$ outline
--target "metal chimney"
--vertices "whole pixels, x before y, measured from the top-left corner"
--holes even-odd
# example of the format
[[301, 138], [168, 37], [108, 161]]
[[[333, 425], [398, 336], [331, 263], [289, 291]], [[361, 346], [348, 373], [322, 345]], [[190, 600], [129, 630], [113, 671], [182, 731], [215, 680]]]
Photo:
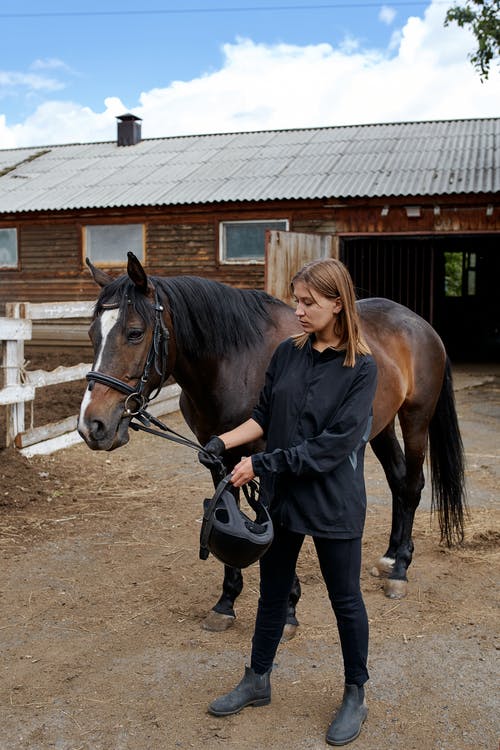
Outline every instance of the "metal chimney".
[[124, 115], [117, 117], [118, 122], [117, 129], [117, 146], [128, 146], [135, 145], [141, 141], [141, 118], [129, 113], [124, 114]]

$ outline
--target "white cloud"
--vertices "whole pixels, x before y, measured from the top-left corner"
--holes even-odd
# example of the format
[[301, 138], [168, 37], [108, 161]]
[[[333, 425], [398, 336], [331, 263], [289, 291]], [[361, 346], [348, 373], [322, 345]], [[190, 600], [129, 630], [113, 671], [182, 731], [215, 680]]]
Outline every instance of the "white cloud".
[[67, 66], [65, 62], [57, 58], [45, 58], [43, 59], [37, 59], [31, 64], [30, 68], [34, 70], [57, 70], [70, 71], [69, 67]]
[[396, 16], [396, 12], [394, 8], [384, 5], [380, 8], [379, 16], [379, 20], [388, 25], [391, 25], [394, 21]]
[[106, 141], [112, 139], [117, 116], [124, 113], [126, 109], [119, 99], [111, 97], [105, 100], [105, 108], [103, 112], [97, 113], [88, 108], [69, 101], [49, 101], [39, 106], [34, 113], [23, 122], [12, 126], [7, 126], [5, 116], [0, 114], [0, 148], [14, 148], [19, 146], [61, 144], [66, 143]]
[[348, 35], [344, 37], [339, 46], [339, 50], [344, 53], [348, 55], [360, 49], [360, 43], [358, 39], [352, 36]]
[[0, 118], [0, 143], [3, 147], [84, 141], [113, 140], [115, 136], [115, 116], [129, 110], [143, 119], [143, 137], [160, 137], [170, 135], [397, 121], [448, 119], [467, 117], [499, 116], [500, 78], [495, 67], [488, 80], [482, 84], [467, 57], [476, 44], [472, 34], [455, 26], [443, 27], [446, 6], [431, 2], [423, 17], [410, 17], [401, 29], [394, 30], [388, 50], [365, 50], [352, 43], [335, 48], [326, 43], [314, 45], [258, 44], [246, 38], [223, 46], [224, 62], [220, 68], [192, 80], [171, 82], [168, 86], [144, 91], [139, 96], [136, 106], [128, 109], [115, 97], [106, 98], [103, 112], [95, 112], [79, 103], [52, 100], [44, 103], [23, 122], [10, 125]]
[[15, 90], [26, 89], [33, 92], [54, 91], [64, 88], [64, 84], [53, 78], [33, 73], [25, 73], [13, 71], [0, 71], [0, 98]]
[[398, 51], [401, 43], [402, 37], [402, 29], [395, 29], [392, 33], [388, 47], [388, 52], [393, 53]]

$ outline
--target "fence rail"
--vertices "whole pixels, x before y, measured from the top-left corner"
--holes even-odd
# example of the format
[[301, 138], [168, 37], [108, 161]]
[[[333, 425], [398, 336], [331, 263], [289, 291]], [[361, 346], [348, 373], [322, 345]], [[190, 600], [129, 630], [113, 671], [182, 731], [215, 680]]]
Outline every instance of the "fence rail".
[[[40, 370], [29, 371], [25, 369], [24, 342], [33, 339], [33, 321], [89, 318], [92, 314], [93, 302], [62, 302], [40, 303], [16, 302], [6, 304], [6, 317], [0, 318], [1, 367], [3, 378], [0, 384], [0, 406], [6, 406], [6, 443], [8, 447], [14, 445], [26, 456], [50, 453], [82, 441], [76, 429], [77, 415], [41, 426], [26, 428], [26, 403], [33, 401], [37, 389], [83, 379], [91, 367], [91, 363], [82, 363], [69, 367], [58, 367], [51, 371]], [[180, 388], [176, 383], [163, 389], [148, 409], [154, 416], [160, 416], [177, 410]]]

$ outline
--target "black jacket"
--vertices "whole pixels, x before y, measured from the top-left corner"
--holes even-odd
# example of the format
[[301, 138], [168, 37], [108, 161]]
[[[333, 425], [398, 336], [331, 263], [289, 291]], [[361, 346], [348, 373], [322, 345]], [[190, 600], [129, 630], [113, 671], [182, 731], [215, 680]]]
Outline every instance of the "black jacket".
[[268, 367], [264, 387], [251, 417], [263, 428], [267, 450], [252, 457], [254, 472], [260, 477], [263, 497], [268, 501], [274, 521], [293, 531], [321, 537], [345, 539], [361, 537], [366, 511], [366, 496], [363, 472], [365, 447], [371, 428], [371, 412], [377, 377], [375, 360], [369, 355], [358, 356], [354, 367], [343, 366], [345, 352], [328, 349], [321, 353], [313, 349], [310, 338], [304, 348], [300, 349], [289, 339], [278, 346]]

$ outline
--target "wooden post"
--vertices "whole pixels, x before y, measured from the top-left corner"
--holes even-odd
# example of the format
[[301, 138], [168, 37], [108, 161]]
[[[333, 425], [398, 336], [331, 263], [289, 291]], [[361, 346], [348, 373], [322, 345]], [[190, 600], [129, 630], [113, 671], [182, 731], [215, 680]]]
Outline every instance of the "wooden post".
[[[23, 319], [16, 338], [10, 338], [5, 341], [3, 362], [4, 372], [4, 387], [18, 387], [22, 385], [21, 375], [24, 365], [24, 338], [31, 338], [31, 321], [25, 321], [25, 306], [21, 303], [6, 303], [6, 317], [18, 320]], [[15, 403], [7, 404], [6, 444], [7, 448], [14, 443], [17, 434], [25, 431], [25, 403], [23, 399]], [[24, 326], [29, 323], [29, 332]], [[13, 331], [9, 336], [15, 336]]]

